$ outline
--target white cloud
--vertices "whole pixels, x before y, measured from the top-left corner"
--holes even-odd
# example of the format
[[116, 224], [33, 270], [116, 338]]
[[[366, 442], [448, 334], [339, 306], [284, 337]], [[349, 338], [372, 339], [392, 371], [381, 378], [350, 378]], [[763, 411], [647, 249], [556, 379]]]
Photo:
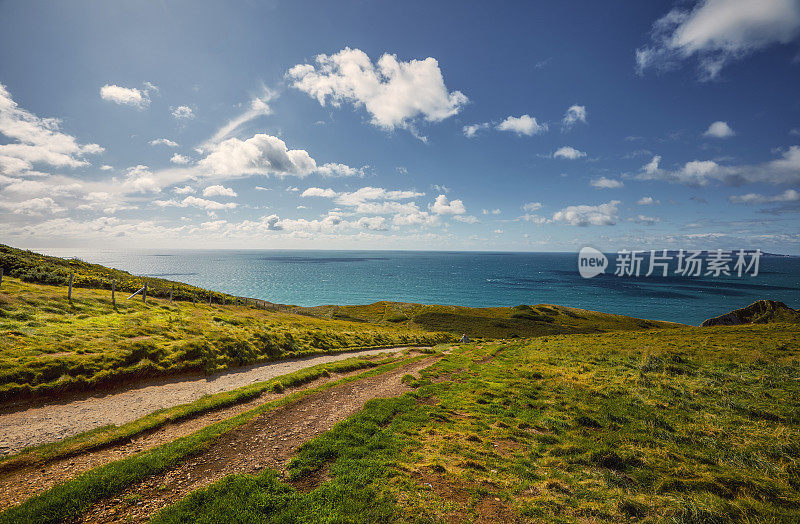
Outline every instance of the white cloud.
[[359, 168], [354, 168], [344, 164], [338, 163], [326, 163], [316, 168], [316, 173], [324, 177], [328, 177], [332, 178], [337, 177], [365, 177], [365, 167]]
[[173, 206], [178, 207], [195, 207], [207, 210], [208, 211], [215, 211], [236, 208], [238, 204], [234, 202], [222, 203], [193, 196], [187, 196], [181, 201], [171, 200], [165, 201], [157, 200], [153, 202], [156, 206], [163, 207]]
[[590, 205], [586, 205], [568, 206], [556, 212], [551, 219], [555, 222], [563, 222], [575, 226], [579, 226], [600, 225], [604, 226], [615, 225], [619, 219], [618, 214], [618, 207], [620, 201], [614, 200], [607, 203], [594, 206]]
[[286, 144], [279, 138], [264, 134], [256, 134], [251, 138], [244, 141], [236, 138], [230, 138], [218, 144], [212, 152], [199, 162], [200, 166], [217, 175], [230, 176], [252, 175], [256, 174], [284, 176], [289, 175], [303, 177], [311, 173], [317, 168], [316, 163], [305, 150], [288, 150]]
[[499, 209], [494, 209], [490, 210], [486, 209], [482, 209], [481, 213], [484, 215], [490, 215], [488, 214], [497, 215], [501, 214], [501, 210]]
[[59, 130], [60, 120], [53, 118], [41, 118], [19, 107], [4, 85], [0, 83], [0, 133], [9, 139], [9, 143], [0, 145], [0, 175], [14, 175], [30, 171], [35, 164], [44, 164], [59, 167], [78, 167], [90, 164], [83, 158], [87, 155], [103, 153], [104, 149], [96, 144], [79, 144], [73, 136], [63, 133]]
[[651, 217], [640, 214], [636, 215], [636, 217], [630, 218], [629, 221], [641, 224], [648, 225], [652, 225], [656, 223], [660, 222], [660, 218], [656, 217]]
[[0, 202], [0, 208], [6, 209], [15, 214], [38, 216], [45, 214], [50, 214], [65, 211], [64, 207], [58, 205], [55, 200], [49, 197], [40, 197], [17, 202]]
[[735, 135], [734, 131], [730, 127], [726, 122], [722, 121], [717, 121], [712, 123], [703, 135], [703, 136], [717, 138], [727, 138]]
[[505, 232], [501, 229], [496, 229], [492, 232], [495, 234], [502, 234]]
[[173, 191], [178, 194], [192, 194], [196, 192], [195, 189], [190, 186], [186, 185], [187, 186], [173, 188]]
[[663, 180], [691, 185], [704, 186], [715, 180], [730, 185], [740, 185], [746, 183], [790, 184], [800, 184], [800, 146], [792, 146], [781, 154], [781, 157], [764, 163], [752, 165], [723, 165], [711, 160], [686, 162], [681, 168], [673, 170], [659, 168], [660, 156], [655, 156], [636, 177], [641, 180]]
[[461, 200], [456, 200], [448, 201], [447, 197], [443, 194], [440, 194], [435, 200], [433, 204], [428, 207], [434, 213], [438, 215], [460, 215], [466, 213], [466, 209]]
[[195, 118], [195, 115], [191, 107], [184, 105], [176, 107], [170, 107], [171, 115], [177, 120], [189, 120]]
[[101, 165], [100, 168], [103, 171], [110, 171], [114, 169], [113, 166], [105, 164], [103, 165]]
[[213, 185], [206, 187], [203, 191], [202, 195], [206, 197], [215, 196], [221, 196], [236, 197], [237, 193], [231, 188], [228, 188], [221, 185]]
[[255, 186], [254, 189], [258, 191], [270, 191], [273, 189], [260, 186]]
[[478, 221], [477, 217], [470, 215], [454, 215], [453, 219], [461, 222], [473, 224], [471, 223], [477, 223]]
[[623, 182], [619, 180], [611, 179], [604, 177], [599, 177], [601, 178], [591, 180], [590, 185], [596, 188], [603, 189], [607, 189], [620, 188], [624, 186]]
[[174, 164], [187, 164], [191, 162], [191, 159], [187, 156], [176, 153], [170, 158], [170, 162]]
[[660, 200], [655, 200], [653, 197], [649, 196], [645, 196], [643, 197], [637, 201], [637, 205], [651, 205], [660, 204]]
[[753, 52], [775, 44], [786, 44], [795, 39], [800, 29], [800, 3], [794, 0], [701, 0], [692, 11], [674, 9], [654, 23], [651, 45], [636, 49], [637, 69], [641, 72], [650, 67], [665, 69], [673, 66], [678, 62], [695, 56], [698, 60], [702, 79], [713, 79], [729, 61], [741, 58]]
[[581, 105], [572, 105], [567, 110], [562, 120], [562, 125], [564, 130], [568, 130], [578, 123], [586, 123], [587, 113], [586, 107]]
[[210, 144], [215, 144], [230, 137], [235, 131], [248, 122], [258, 117], [271, 114], [270, 101], [277, 97], [276, 92], [264, 87], [262, 96], [252, 98], [249, 108], [239, 115], [230, 120], [216, 132], [214, 136], [207, 142]]
[[332, 189], [328, 188], [325, 189], [316, 187], [311, 187], [302, 192], [301, 197], [314, 197], [333, 198], [337, 196], [337, 192]]
[[538, 225], [542, 225], [551, 221], [545, 217], [539, 215], [527, 213], [520, 217], [523, 221], [530, 222], [534, 223]]
[[468, 138], [474, 138], [480, 130], [486, 129], [491, 125], [487, 122], [483, 123], [479, 123], [467, 125], [463, 126], [462, 130], [464, 135]]
[[535, 134], [539, 134], [547, 131], [548, 127], [547, 123], [539, 124], [535, 118], [525, 114], [523, 115], [518, 117], [509, 116], [502, 122], [496, 126], [496, 130], [514, 132], [521, 135], [531, 136]]
[[158, 138], [160, 139], [155, 139], [150, 141], [149, 144], [152, 146], [160, 145], [164, 145], [168, 147], [178, 147], [179, 145], [178, 143], [169, 139], [165, 138]]
[[302, 64], [293, 67], [286, 73], [294, 87], [317, 99], [321, 106], [325, 106], [327, 102], [336, 107], [347, 101], [357, 107], [364, 107], [370, 115], [372, 124], [386, 130], [404, 128], [416, 133], [414, 123], [419, 117], [429, 122], [439, 122], [458, 113], [463, 105], [468, 102], [467, 96], [458, 91], [449, 92], [446, 87], [437, 61], [430, 57], [423, 60], [399, 61], [395, 55], [385, 54], [374, 65], [364, 51], [348, 47], [332, 55], [319, 54], [315, 59], [316, 65]]
[[120, 105], [127, 105], [135, 107], [139, 109], [143, 109], [149, 106], [150, 100], [147, 89], [142, 90], [135, 88], [127, 88], [116, 85], [105, 84], [100, 90], [100, 94], [102, 99], [113, 102]]
[[554, 158], [560, 158], [572, 160], [580, 158], [587, 156], [586, 153], [574, 148], [570, 146], [563, 146], [554, 152], [553, 155]]
[[730, 196], [729, 201], [735, 204], [756, 204], [775, 203], [796, 202], [800, 201], [800, 193], [796, 190], [790, 189], [776, 195], [768, 196], [752, 193], [742, 195]]
[[534, 211], [538, 210], [542, 208], [543, 204], [539, 202], [530, 202], [523, 204], [522, 209], [523, 211], [528, 212]]

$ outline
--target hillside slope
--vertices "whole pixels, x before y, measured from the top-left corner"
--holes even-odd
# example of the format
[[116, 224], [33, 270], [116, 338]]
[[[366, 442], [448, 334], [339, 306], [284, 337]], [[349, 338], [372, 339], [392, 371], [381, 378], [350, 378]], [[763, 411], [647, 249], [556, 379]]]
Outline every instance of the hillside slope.
[[724, 325], [757, 324], [776, 322], [781, 322], [800, 323], [800, 311], [792, 309], [782, 302], [770, 300], [759, 300], [747, 306], [716, 317], [705, 320], [701, 325], [702, 327]]

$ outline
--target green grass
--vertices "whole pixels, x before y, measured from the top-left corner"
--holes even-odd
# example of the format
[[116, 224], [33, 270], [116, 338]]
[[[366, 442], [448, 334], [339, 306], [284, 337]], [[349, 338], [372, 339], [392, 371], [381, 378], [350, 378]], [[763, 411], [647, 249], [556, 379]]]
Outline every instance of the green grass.
[[402, 397], [369, 402], [364, 410], [303, 446], [289, 467], [290, 478], [299, 479], [324, 471], [331, 479], [308, 493], [298, 492], [268, 471], [258, 476], [234, 475], [160, 512], [154, 522], [352, 522], [382, 520], [418, 522], [520, 519], [563, 522], [636, 519], [648, 522], [798, 522], [800, 512], [800, 325], [777, 324], [710, 328], [684, 328], [647, 332], [547, 336], [534, 340], [463, 347], [408, 382], [418, 389]]
[[56, 523], [74, 519], [96, 501], [115, 495], [131, 485], [174, 466], [183, 460], [212, 446], [216, 438], [240, 426], [271, 409], [290, 403], [310, 394], [345, 383], [391, 371], [407, 362], [413, 362], [426, 356], [422, 356], [395, 362], [387, 363], [352, 377], [348, 377], [314, 388], [296, 392], [281, 399], [264, 404], [246, 412], [208, 426], [190, 435], [121, 460], [98, 467], [7, 510], [0, 514], [0, 523]]
[[139, 300], [127, 301], [118, 294], [116, 310], [112, 307], [110, 294], [107, 290], [74, 289], [71, 303], [67, 301], [65, 288], [24, 282], [6, 276], [0, 288], [0, 401], [23, 396], [92, 388], [117, 384], [121, 381], [191, 371], [211, 373], [251, 363], [330, 352], [379, 347], [432, 345], [455, 339], [451, 334], [429, 333], [398, 325], [381, 326], [354, 322], [311, 318], [287, 312], [278, 312], [238, 305], [212, 306], [150, 298], [146, 304]]
[[395, 325], [435, 332], [448, 332], [458, 335], [464, 333], [473, 338], [522, 338], [546, 335], [574, 333], [598, 333], [612, 331], [674, 328], [681, 324], [658, 321], [653, 321], [624, 316], [553, 305], [475, 308], [470, 307], [392, 302], [383, 301], [367, 305], [301, 307], [287, 306], [286, 310], [318, 318], [333, 319], [347, 319], [386, 326]]

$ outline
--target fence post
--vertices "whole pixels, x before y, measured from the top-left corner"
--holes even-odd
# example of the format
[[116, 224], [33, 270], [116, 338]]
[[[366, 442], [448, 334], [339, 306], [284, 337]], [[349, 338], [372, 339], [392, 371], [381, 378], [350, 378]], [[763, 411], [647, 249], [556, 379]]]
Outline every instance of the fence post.
[[147, 283], [144, 284], [143, 295], [143, 301], [146, 305], [147, 291]]
[[68, 299], [71, 303], [71, 297], [73, 282], [73, 278], [74, 274], [72, 273], [71, 273], [69, 278], [68, 289]]
[[196, 306], [196, 293], [193, 293], [192, 296], [193, 305]]
[[114, 308], [115, 309], [116, 309], [115, 292], [115, 279], [112, 279], [112, 304]]
[[4, 270], [1, 266], [0, 269], [0, 286], [2, 285], [2, 281], [4, 272]]

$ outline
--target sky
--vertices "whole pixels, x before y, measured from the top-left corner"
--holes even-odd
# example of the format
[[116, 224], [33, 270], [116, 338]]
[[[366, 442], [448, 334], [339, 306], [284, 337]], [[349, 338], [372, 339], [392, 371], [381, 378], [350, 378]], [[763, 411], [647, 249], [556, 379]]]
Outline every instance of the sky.
[[576, 251], [587, 244], [608, 252], [623, 249], [752, 249], [800, 255], [800, 0], [740, 0], [580, 2], [365, 2], [39, 1], [0, 1], [0, 243], [27, 248], [78, 247], [90, 248], [383, 249], [514, 251]]

